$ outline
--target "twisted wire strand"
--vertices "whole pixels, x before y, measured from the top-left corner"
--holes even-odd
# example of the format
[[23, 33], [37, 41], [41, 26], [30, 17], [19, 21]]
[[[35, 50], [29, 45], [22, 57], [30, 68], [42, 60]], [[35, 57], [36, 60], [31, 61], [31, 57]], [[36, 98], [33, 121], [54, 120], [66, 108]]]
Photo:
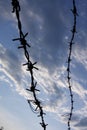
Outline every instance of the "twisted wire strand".
[[77, 19], [78, 13], [77, 14], [77, 9], [76, 5], [75, 0], [73, 0], [73, 9], [71, 9], [72, 13], [74, 17], [73, 22], [74, 20], [73, 25], [71, 32], [72, 34], [71, 39], [69, 43], [69, 49], [68, 60], [67, 64], [68, 62], [67, 69], [67, 73], [68, 85], [71, 99], [71, 106], [68, 120], [68, 130], [71, 130], [71, 122], [73, 111], [74, 107], [73, 109], [74, 103], [73, 105], [74, 100], [73, 99], [73, 95], [71, 83], [71, 75], [70, 77], [71, 68], [70, 70], [71, 62], [72, 58], [71, 60], [72, 51], [72, 47], [74, 43], [74, 40], [76, 32]]
[[[36, 92], [39, 91], [41, 91], [36, 88], [37, 82], [35, 82], [34, 77], [33, 71], [34, 69], [38, 70], [38, 68], [34, 66], [38, 63], [36, 62], [32, 63], [30, 59], [30, 56], [28, 50], [28, 46], [30, 49], [30, 46], [27, 42], [26, 37], [28, 34], [29, 33], [24, 34], [22, 30], [22, 24], [20, 18], [20, 14], [21, 8], [18, 0], [12, 0], [12, 1], [11, 3], [13, 8], [12, 13], [15, 13], [17, 20], [19, 34], [19, 38], [16, 38], [12, 40], [14, 41], [18, 40], [20, 42], [20, 46], [18, 46], [18, 49], [22, 49], [21, 48], [24, 50], [24, 54], [26, 59], [26, 63], [23, 64], [23, 66], [27, 66], [27, 71], [29, 71], [31, 76], [31, 87], [28, 89], [25, 90], [32, 92], [34, 99], [35, 100], [30, 100], [28, 99], [27, 101], [31, 109], [34, 113], [39, 113], [38, 117], [42, 118], [41, 119], [40, 125], [42, 126], [44, 130], [46, 130], [46, 126], [49, 125], [45, 123], [44, 118], [45, 113], [43, 112], [43, 108], [41, 104], [41, 103], [37, 97]], [[35, 108], [33, 106], [34, 104]]]

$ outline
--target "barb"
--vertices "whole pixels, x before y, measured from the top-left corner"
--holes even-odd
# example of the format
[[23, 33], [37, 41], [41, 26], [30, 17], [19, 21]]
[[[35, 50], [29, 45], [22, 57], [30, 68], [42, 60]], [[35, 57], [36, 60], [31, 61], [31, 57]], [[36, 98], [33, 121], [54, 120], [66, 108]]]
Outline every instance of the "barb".
[[[32, 63], [30, 59], [30, 56], [28, 50], [28, 46], [30, 49], [30, 46], [27, 42], [26, 38], [28, 34], [29, 33], [24, 34], [22, 30], [22, 24], [20, 18], [20, 14], [21, 8], [18, 0], [12, 0], [12, 1], [11, 3], [13, 8], [12, 13], [15, 13], [17, 19], [18, 27], [19, 34], [19, 38], [16, 38], [12, 40], [14, 41], [18, 40], [20, 42], [20, 46], [18, 46], [18, 49], [22, 49], [21, 48], [24, 50], [24, 54], [26, 59], [26, 63], [23, 64], [24, 67], [26, 64], [27, 68], [27, 71], [29, 71], [31, 76], [31, 86], [28, 90], [28, 87], [26, 90], [31, 92], [34, 98], [34, 100], [30, 100], [28, 99], [27, 101], [31, 109], [34, 113], [39, 113], [38, 117], [41, 117], [41, 120], [40, 125], [44, 128], [42, 129], [46, 130], [46, 126], [49, 125], [45, 123], [44, 118], [45, 113], [43, 111], [43, 107], [42, 109], [41, 103], [38, 99], [36, 93], [37, 91], [41, 91], [36, 88], [37, 82], [35, 82], [33, 73], [33, 69], [39, 70], [37, 69], [39, 68], [35, 67], [35, 66], [37, 62]], [[35, 107], [35, 108], [33, 107], [34, 105]]]
[[67, 64], [68, 62], [67, 69], [67, 77], [69, 90], [71, 99], [71, 106], [68, 120], [68, 130], [71, 130], [71, 122], [73, 111], [74, 107], [73, 109], [74, 103], [73, 105], [74, 100], [73, 99], [73, 95], [71, 83], [71, 75], [70, 77], [71, 68], [70, 70], [71, 62], [72, 58], [71, 60], [72, 51], [72, 47], [74, 43], [74, 39], [76, 32], [77, 16], [78, 16], [76, 5], [75, 0], [73, 0], [73, 9], [71, 9], [71, 10], [73, 14], [74, 18], [73, 22], [74, 20], [73, 26], [71, 32], [72, 34], [71, 39], [69, 43], [69, 49], [68, 60]]

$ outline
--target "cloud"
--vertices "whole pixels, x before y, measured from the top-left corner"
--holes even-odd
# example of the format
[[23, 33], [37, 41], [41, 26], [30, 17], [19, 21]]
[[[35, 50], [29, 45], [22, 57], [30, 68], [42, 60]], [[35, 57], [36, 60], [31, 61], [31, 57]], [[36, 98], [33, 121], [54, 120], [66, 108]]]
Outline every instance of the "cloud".
[[[17, 55], [16, 55], [10, 50], [6, 50], [4, 46], [3, 47], [1, 43], [0, 46], [0, 53], [1, 57], [0, 62], [1, 67], [0, 71], [2, 72], [1, 80], [7, 83], [9, 83], [9, 85], [13, 87], [14, 86], [15, 86], [17, 91], [19, 91], [17, 92], [25, 97], [28, 97], [28, 95], [26, 91], [25, 92], [25, 88], [29, 87], [28, 82], [29, 84], [28, 76], [29, 76], [25, 70], [21, 66], [21, 62]], [[43, 65], [39, 65], [40, 71], [36, 72], [35, 73], [35, 78], [39, 85], [40, 86], [41, 86], [44, 91], [44, 94], [42, 98], [44, 101], [46, 96], [47, 97], [50, 93], [49, 100], [49, 104], [48, 102], [49, 106], [51, 102], [55, 99], [55, 107], [58, 103], [57, 104], [58, 100], [62, 98], [62, 96], [61, 98], [63, 91], [62, 93], [61, 87], [60, 88], [56, 86], [61, 86], [64, 87], [64, 83], [60, 81], [56, 82], [58, 78], [56, 77], [58, 76], [57, 73], [58, 72], [59, 74], [59, 78], [60, 76], [60, 72], [59, 73], [58, 71], [58, 70], [56, 70], [54, 71], [53, 75], [51, 74], [52, 77], [50, 77], [50, 74], [47, 68], [43, 67]], [[65, 67], [63, 71], [60, 67], [60, 70], [59, 71], [60, 71], [63, 73], [64, 73]], [[23, 86], [25, 85], [26, 87]], [[58, 93], [58, 97], [57, 95]]]
[[[87, 121], [86, 112], [85, 114], [86, 110], [84, 111], [83, 109], [76, 110], [74, 109], [71, 121], [71, 128], [75, 130], [80, 130], [78, 129], [85, 130], [87, 129]], [[63, 116], [59, 115], [60, 118], [62, 122], [66, 124], [68, 120], [68, 112], [70, 111], [66, 111], [68, 109], [65, 109], [66, 115], [65, 113]]]
[[0, 12], [2, 12], [0, 15], [3, 19], [8, 20], [14, 21], [12, 19], [12, 15], [11, 10], [12, 12], [11, 2], [8, 0], [6, 1], [8, 2], [0, 1]]
[[87, 117], [86, 117], [82, 119], [81, 119], [78, 124], [77, 124], [74, 126], [81, 127], [85, 128], [86, 127], [87, 129]]
[[[42, 101], [44, 108], [46, 111], [56, 113], [57, 113], [59, 117], [62, 109], [62, 112], [68, 111], [68, 108], [63, 105], [67, 103], [68, 94], [67, 96], [67, 90], [65, 78], [66, 68], [64, 66], [58, 67], [57, 66], [53, 73], [49, 71], [46, 67], [43, 66], [43, 64], [38, 64], [39, 71], [35, 72], [37, 71], [33, 72], [35, 73], [35, 78], [39, 85], [40, 89], [43, 90], [43, 94], [42, 94], [42, 90], [40, 95], [40, 96], [38, 95]], [[16, 87], [16, 91], [17, 90], [19, 94], [23, 95], [24, 97], [28, 97], [28, 95], [25, 91], [23, 85], [24, 84], [25, 84], [27, 88], [28, 84], [28, 79], [25, 77], [29, 76], [26, 72], [21, 66], [21, 62], [17, 55], [13, 55], [15, 54], [11, 51], [9, 50], [7, 51], [1, 44], [0, 47], [0, 52], [1, 58], [0, 62], [1, 66], [1, 71], [10, 79], [8, 80], [5, 76], [1, 78], [3, 79], [2, 80], [9, 83], [11, 86], [12, 82], [13, 82]], [[81, 100], [85, 100], [85, 96], [86, 92], [83, 88], [79, 83], [76, 82], [72, 84], [74, 85], [75, 83], [75, 87], [73, 87], [73, 90], [81, 99]]]
[[[20, 0], [21, 8], [21, 18], [22, 24], [25, 30], [26, 26], [27, 28], [27, 32], [29, 29], [29, 42], [31, 42], [31, 45], [32, 47], [30, 51], [31, 53], [31, 57], [32, 57], [39, 62], [40, 62], [46, 67], [49, 69], [50, 67], [50, 71], [53, 70], [54, 66], [55, 68], [57, 64], [58, 65], [60, 66], [63, 61], [64, 63], [66, 51], [66, 47], [64, 43], [63, 45], [63, 37], [62, 33], [64, 32], [62, 20], [61, 20], [59, 12], [60, 8], [59, 4], [56, 0], [54, 3], [53, 1], [51, 5], [49, 0], [48, 2], [42, 2], [38, 1], [38, 2], [29, 1], [29, 4], [28, 1], [22, 0], [22, 3]], [[2, 1], [1, 4], [1, 10], [4, 10], [3, 12], [10, 14], [11, 10], [9, 10], [9, 4], [11, 8], [11, 3], [8, 2], [6, 3]], [[9, 17], [15, 21], [15, 17], [13, 18], [12, 16], [4, 15], [2, 16], [5, 17], [9, 19]], [[49, 3], [50, 5], [51, 6], [49, 9]], [[55, 8], [58, 6], [59, 8]], [[6, 7], [5, 10], [4, 9], [4, 7]], [[38, 56], [37, 54], [38, 51]], [[55, 21], [55, 25], [54, 23]], [[62, 25], [60, 24], [62, 23]], [[61, 2], [60, 3], [61, 5]], [[60, 26], [61, 25], [61, 28]], [[59, 50], [61, 51], [58, 51]]]
[[[10, 85], [10, 87], [13, 87], [13, 85], [9, 80], [4, 74], [5, 73], [0, 73], [0, 80], [1, 82], [5, 81], [3, 82]], [[1, 68], [0, 71], [2, 71]], [[4, 70], [3, 69], [3, 71], [4, 71]]]
[[49, 112], [52, 112], [57, 114], [60, 113], [62, 107], [66, 101], [66, 97], [64, 100], [65, 95], [63, 90], [60, 89], [62, 88], [57, 88], [59, 87], [54, 84], [53, 89], [52, 91], [54, 92], [50, 93], [49, 91], [49, 95], [48, 93], [49, 97], [47, 103], [45, 105], [45, 110]]
[[[46, 111], [54, 112], [52, 111], [57, 112], [57, 107], [62, 106], [66, 98], [64, 96], [65, 93], [64, 92], [65, 86], [63, 82], [61, 80], [61, 74], [62, 76], [65, 70], [65, 67], [59, 68], [56, 69], [53, 74], [49, 72], [47, 68], [46, 68], [42, 65], [38, 64], [40, 65], [38, 66], [40, 69], [37, 73], [35, 70], [35, 78], [39, 85], [42, 90], [43, 88], [43, 94], [38, 95], [41, 99], [44, 104], [44, 109], [48, 108], [48, 110]], [[13, 87], [14, 85], [16, 88], [17, 92], [26, 98], [31, 98], [31, 95], [27, 95], [29, 94], [25, 91], [25, 88], [29, 87], [29, 83], [28, 76], [29, 76], [25, 70], [21, 66], [21, 62], [17, 55], [16, 55], [10, 50], [6, 50], [5, 47], [0, 44], [0, 53], [1, 57], [0, 62], [1, 67], [0, 71], [2, 72], [1, 80], [7, 83], [9, 83], [9, 85]], [[22, 86], [25, 85], [26, 87]], [[47, 97], [47, 101], [46, 99]], [[51, 106], [51, 110], [50, 108]]]
[[[64, 33], [65, 31], [63, 23], [60, 17], [60, 11], [58, 10], [61, 10], [59, 5], [62, 2], [58, 3], [58, 1], [53, 2], [47, 1], [46, 3], [44, 2], [39, 2], [41, 1], [35, 2], [31, 1], [28, 3], [27, 1], [27, 5], [22, 7], [23, 11], [24, 10], [22, 14], [22, 22], [24, 26], [28, 31], [29, 29], [29, 35], [31, 43], [31, 47], [32, 45], [30, 52], [31, 52], [31, 56], [36, 60], [38, 60], [38, 62], [40, 62], [51, 71], [55, 69], [54, 67], [59, 66], [66, 61], [65, 56], [67, 52], [66, 50], [66, 46], [63, 41]], [[58, 6], [60, 8], [55, 8]], [[27, 7], [29, 8], [27, 11]], [[50, 3], [50, 8], [49, 6]], [[26, 20], [25, 18], [26, 16]], [[37, 53], [38, 51], [38, 55]]]
[[74, 129], [77, 130], [81, 129], [82, 130], [86, 130], [87, 128], [87, 117], [84, 117], [80, 119], [78, 123], [75, 124]]
[[77, 62], [81, 63], [83, 66], [83, 68], [84, 66], [86, 70], [87, 68], [87, 56], [86, 58], [87, 53], [87, 49], [84, 45], [84, 47], [80, 46], [76, 46], [76, 48], [74, 48], [74, 51], [73, 56]]
[[[1, 68], [5, 69], [8, 74], [9, 71], [13, 78], [13, 74], [15, 78], [15, 80], [16, 80], [20, 82], [20, 78], [21, 70], [20, 66], [16, 64], [20, 64], [18, 57], [11, 51], [10, 50], [6, 50], [0, 43], [0, 51], [1, 61], [0, 59]], [[19, 72], [19, 73], [16, 72], [20, 71]]]
[[36, 73], [35, 74], [35, 78], [37, 81], [40, 87], [41, 92], [40, 96], [39, 96], [42, 101], [43, 106], [45, 110], [45, 111], [52, 112], [58, 114], [56, 113], [60, 113], [61, 110], [64, 105], [65, 103], [66, 105], [66, 89], [67, 89], [65, 85], [65, 80], [63, 76], [62, 78], [63, 74], [64, 72], [65, 74], [65, 67], [63, 66], [59, 68], [56, 68], [54, 72], [52, 73], [49, 72], [47, 68], [45, 68], [42, 64], [41, 66], [37, 66], [41, 69]]
[[81, 86], [82, 85], [77, 82], [73, 81], [73, 85], [71, 86], [73, 86], [73, 90], [80, 98], [84, 100], [85, 98], [86, 95], [87, 97], [87, 90], [83, 88], [85, 87]]
[[[73, 117], [72, 120], [73, 128], [76, 130], [80, 130], [78, 129], [85, 130], [87, 129], [87, 115], [86, 117], [87, 113], [87, 99], [84, 100], [86, 100], [82, 106], [83, 107], [81, 107], [76, 111], [73, 113]], [[79, 105], [79, 101], [78, 104], [76, 105]], [[87, 98], [87, 97], [86, 96], [86, 98]], [[80, 101], [81, 103], [81, 100]]]
[[24, 95], [26, 98], [27, 94], [24, 89], [23, 86], [24, 85], [22, 81], [22, 77], [24, 81], [23, 75], [24, 77], [23, 72], [23, 70], [22, 69], [20, 60], [17, 55], [15, 55], [12, 51], [8, 49], [8, 51], [1, 43], [0, 45], [0, 69], [1, 75], [2, 75], [0, 79], [4, 81], [4, 82], [8, 82], [10, 86], [15, 86], [17, 91], [22, 95]]

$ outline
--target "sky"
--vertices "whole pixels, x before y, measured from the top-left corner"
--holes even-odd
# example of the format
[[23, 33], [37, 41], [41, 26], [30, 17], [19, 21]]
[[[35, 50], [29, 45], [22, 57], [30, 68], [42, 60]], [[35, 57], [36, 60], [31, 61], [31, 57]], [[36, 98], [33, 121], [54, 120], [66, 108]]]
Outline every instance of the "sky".
[[[48, 125], [46, 130], [67, 130], [67, 123], [68, 119], [67, 114], [70, 110], [70, 96], [67, 81], [67, 63], [69, 42], [71, 37], [71, 31], [73, 24], [73, 16], [70, 10], [72, 7], [72, 0], [36, 0], [38, 1], [32, 0], [20, 0], [21, 11], [20, 15], [23, 29], [23, 32], [28, 32], [27, 40], [30, 44], [32, 48], [29, 48], [30, 57], [32, 61], [38, 61], [36, 66], [40, 69], [34, 71], [35, 80], [37, 81], [37, 88], [40, 89], [40, 93], [38, 93], [38, 97], [42, 103], [45, 114], [46, 112], [45, 121]], [[40, 121], [36, 114], [32, 112], [27, 102], [27, 98], [31, 98], [31, 94], [24, 90], [29, 87], [30, 83], [30, 76], [28, 72], [26, 72], [26, 67], [23, 67], [22, 64], [25, 63], [25, 59], [24, 54], [22, 50], [17, 49], [19, 42], [13, 42], [12, 39], [16, 38], [20, 35], [18, 35], [17, 21], [15, 16], [12, 12], [11, 0], [0, 0], [0, 127], [3, 126], [5, 130], [33, 130], [33, 129], [37, 130], [41, 130]], [[71, 81], [74, 98], [74, 108], [71, 125], [72, 130], [87, 130], [87, 79], [86, 81], [87, 73], [87, 35], [86, 37], [87, 31], [87, 19], [86, 15], [87, 11], [87, 0], [76, 0], [76, 3], [79, 16], [77, 18], [77, 32], [74, 39], [75, 43], [72, 50], [71, 75]]]

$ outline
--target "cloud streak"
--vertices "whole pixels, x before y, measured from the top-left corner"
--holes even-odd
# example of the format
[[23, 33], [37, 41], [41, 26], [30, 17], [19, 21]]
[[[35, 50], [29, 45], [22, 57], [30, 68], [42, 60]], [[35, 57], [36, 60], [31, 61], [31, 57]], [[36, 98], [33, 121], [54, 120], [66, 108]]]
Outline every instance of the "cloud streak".
[[10, 50], [6, 50], [2, 44], [0, 44], [0, 57], [1, 55], [0, 60], [0, 66], [1, 64], [0, 71], [2, 72], [2, 76], [4, 73], [5, 77], [4, 79], [3, 75], [1, 80], [5, 81], [3, 82], [8, 82], [10, 86], [15, 86], [17, 91], [21, 94], [23, 94], [26, 98], [27, 94], [24, 90], [22, 82], [23, 74], [22, 68], [21, 67], [21, 63], [17, 56], [18, 55], [16, 55]]

